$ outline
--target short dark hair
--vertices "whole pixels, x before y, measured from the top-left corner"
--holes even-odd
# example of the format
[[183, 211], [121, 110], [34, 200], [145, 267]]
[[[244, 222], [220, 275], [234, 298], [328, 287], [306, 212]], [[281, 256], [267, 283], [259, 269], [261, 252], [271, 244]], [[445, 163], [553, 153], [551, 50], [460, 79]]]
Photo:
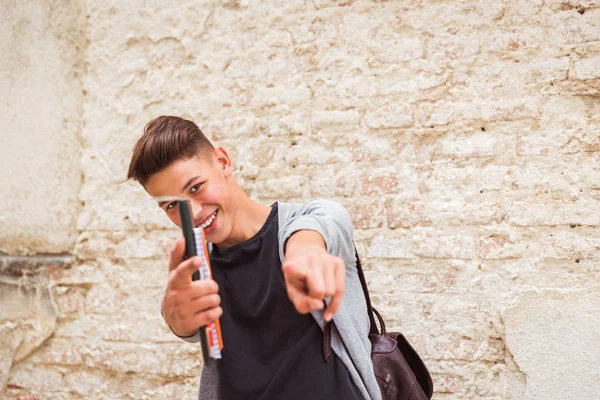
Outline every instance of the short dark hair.
[[144, 129], [143, 135], [135, 144], [128, 171], [127, 179], [133, 179], [144, 185], [151, 176], [160, 171], [175, 161], [190, 158], [197, 155], [209, 154], [214, 147], [194, 122], [175, 116], [160, 116], [149, 122]]

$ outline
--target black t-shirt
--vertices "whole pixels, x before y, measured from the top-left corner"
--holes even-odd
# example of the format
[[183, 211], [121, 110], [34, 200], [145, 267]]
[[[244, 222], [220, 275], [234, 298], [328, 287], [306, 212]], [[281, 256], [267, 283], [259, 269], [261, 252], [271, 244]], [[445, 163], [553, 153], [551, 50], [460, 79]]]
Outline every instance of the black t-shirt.
[[220, 319], [224, 346], [222, 358], [218, 363], [220, 399], [227, 400], [245, 399], [260, 400], [282, 399], [291, 400], [328, 400], [333, 399], [356, 400], [363, 399], [344, 365], [333, 351], [328, 362], [323, 359], [323, 333], [311, 314], [303, 315], [297, 312], [287, 295], [279, 254], [277, 205], [274, 205], [266, 222], [256, 235], [245, 241], [225, 249], [212, 248], [211, 261], [213, 277], [219, 285], [223, 314]]

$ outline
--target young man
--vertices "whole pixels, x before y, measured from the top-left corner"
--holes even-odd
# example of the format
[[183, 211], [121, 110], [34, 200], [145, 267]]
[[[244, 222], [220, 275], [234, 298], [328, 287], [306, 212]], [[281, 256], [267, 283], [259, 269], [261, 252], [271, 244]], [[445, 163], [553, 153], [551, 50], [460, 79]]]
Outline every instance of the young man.
[[[381, 399], [370, 356], [369, 327], [366, 305], [357, 272], [351, 220], [346, 210], [335, 202], [319, 199], [300, 204], [276, 203], [269, 207], [257, 203], [248, 197], [236, 183], [231, 159], [225, 149], [213, 146], [193, 122], [172, 116], [164, 116], [152, 120], [135, 146], [127, 178], [138, 180], [151, 196], [181, 196], [189, 198], [196, 226], [202, 226], [211, 247], [210, 257], [214, 281], [192, 281], [191, 276], [201, 263], [198, 257], [184, 260], [184, 240], [180, 237], [171, 252], [168, 281], [161, 304], [164, 319], [176, 335], [192, 343], [199, 340], [198, 328], [220, 317], [224, 347], [221, 360], [203, 368], [200, 386], [200, 399], [291, 399]], [[159, 202], [160, 206], [173, 223], [180, 225], [176, 202]], [[323, 329], [331, 319], [331, 351], [325, 351], [323, 339]]]

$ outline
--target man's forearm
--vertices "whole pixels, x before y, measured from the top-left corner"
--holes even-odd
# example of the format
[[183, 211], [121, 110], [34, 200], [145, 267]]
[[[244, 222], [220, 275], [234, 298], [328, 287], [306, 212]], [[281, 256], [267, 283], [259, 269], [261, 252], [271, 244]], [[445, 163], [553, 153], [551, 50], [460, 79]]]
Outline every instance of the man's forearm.
[[324, 239], [319, 232], [311, 230], [300, 230], [291, 235], [287, 241], [284, 251], [285, 261], [298, 256], [305, 255], [307, 251], [321, 251], [325, 253], [327, 252]]

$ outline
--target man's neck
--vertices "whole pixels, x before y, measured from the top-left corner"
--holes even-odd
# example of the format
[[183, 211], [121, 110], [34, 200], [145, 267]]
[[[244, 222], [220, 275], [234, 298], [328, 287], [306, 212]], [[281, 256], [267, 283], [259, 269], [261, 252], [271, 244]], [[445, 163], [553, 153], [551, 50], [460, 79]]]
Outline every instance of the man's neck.
[[218, 245], [221, 248], [231, 247], [236, 244], [244, 241], [254, 236], [264, 225], [271, 211], [271, 207], [260, 204], [253, 200], [238, 187], [234, 196], [234, 208], [233, 212], [230, 216], [232, 219], [232, 230], [230, 236], [222, 243]]

